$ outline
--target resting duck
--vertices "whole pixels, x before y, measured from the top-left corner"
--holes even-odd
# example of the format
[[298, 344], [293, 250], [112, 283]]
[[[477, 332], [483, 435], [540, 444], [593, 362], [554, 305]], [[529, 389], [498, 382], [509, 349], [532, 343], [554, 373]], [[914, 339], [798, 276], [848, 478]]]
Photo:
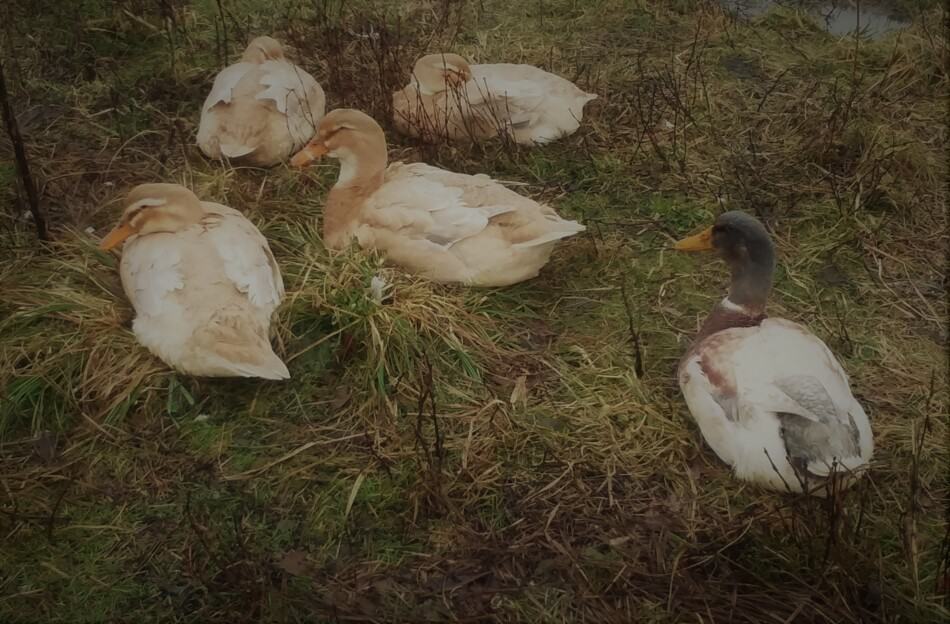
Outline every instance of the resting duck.
[[529, 145], [546, 143], [574, 133], [582, 121], [584, 105], [598, 96], [583, 91], [567, 80], [533, 66], [520, 64], [494, 64], [472, 65], [456, 53], [425, 55], [416, 62], [411, 83], [393, 94], [394, 122], [400, 132], [429, 141], [446, 140], [480, 140], [506, 133], [519, 144]]
[[854, 482], [854, 477], [865, 470], [873, 452], [872, 433], [867, 415], [852, 394], [846, 374], [826, 345], [806, 328], [788, 320], [767, 318], [765, 312], [775, 264], [774, 246], [761, 223], [743, 212], [722, 213], [713, 226], [674, 245], [684, 251], [717, 250], [729, 265], [732, 276], [728, 296], [713, 308], [678, 368], [679, 383], [688, 406], [708, 444], [722, 460], [731, 465], [737, 477], [775, 490], [823, 494], [834, 473], [839, 488]]
[[286, 59], [280, 43], [269, 37], [258, 37], [251, 41], [239, 62], [224, 69], [217, 75], [211, 91], [203, 105], [197, 138], [200, 149], [210, 158], [231, 160], [237, 163], [256, 166], [273, 166], [285, 160], [302, 147], [313, 135], [317, 124], [325, 112], [325, 96], [323, 90], [310, 74]]
[[267, 379], [288, 379], [288, 369], [273, 351], [268, 338], [271, 316], [285, 293], [278, 266], [262, 233], [238, 211], [220, 204], [200, 201], [189, 189], [173, 184], [145, 184], [135, 187], [127, 197], [120, 224], [103, 239], [99, 247], [105, 251], [125, 242], [120, 265], [121, 283], [137, 314], [132, 329], [140, 342], [168, 365], [190, 375], [220, 377], [259, 377]]
[[329, 194], [324, 212], [323, 237], [328, 248], [340, 249], [355, 238], [361, 247], [378, 249], [390, 261], [431, 280], [482, 286], [504, 286], [535, 277], [547, 262], [557, 241], [585, 230], [581, 224], [560, 218], [551, 208], [516, 193], [484, 175], [474, 176], [454, 173], [419, 163], [413, 164], [393, 163], [387, 167], [387, 144], [382, 128], [368, 115], [352, 109], [336, 109], [325, 116], [318, 128], [317, 136], [290, 161], [299, 168], [326, 154], [341, 162], [339, 178]]

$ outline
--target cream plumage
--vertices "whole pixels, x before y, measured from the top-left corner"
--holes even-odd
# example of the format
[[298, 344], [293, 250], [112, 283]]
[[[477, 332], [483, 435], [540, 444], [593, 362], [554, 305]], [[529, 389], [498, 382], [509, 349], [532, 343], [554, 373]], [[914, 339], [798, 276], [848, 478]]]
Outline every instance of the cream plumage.
[[249, 44], [239, 62], [224, 69], [217, 76], [211, 91], [203, 105], [197, 138], [198, 145], [207, 156], [218, 159], [226, 158], [242, 164], [272, 166], [288, 158], [310, 139], [325, 111], [325, 96], [323, 90], [310, 74], [286, 59], [281, 44], [269, 37], [258, 37]]
[[290, 373], [271, 348], [269, 337], [270, 318], [285, 293], [279, 269], [266, 241], [257, 228], [238, 211], [216, 203], [200, 201], [190, 190], [176, 184], [144, 184], [132, 189], [126, 200], [126, 207], [119, 225], [102, 240], [101, 248], [110, 249], [125, 241], [120, 266], [121, 283], [136, 313], [132, 328], [139, 341], [167, 364], [183, 372], [199, 376], [230, 376], [287, 379]]
[[518, 143], [529, 145], [546, 143], [574, 133], [582, 120], [584, 106], [598, 96], [583, 91], [567, 80], [533, 66], [520, 64], [470, 64], [458, 54], [428, 54], [417, 61], [410, 84], [393, 94], [394, 123], [401, 132], [430, 141], [443, 140], [479, 140], [506, 133]]
[[291, 160], [299, 167], [325, 154], [340, 160], [341, 168], [338, 181], [330, 191], [324, 212], [324, 244], [339, 249], [355, 238], [362, 248], [377, 248], [392, 262], [435, 281], [487, 286], [504, 286], [535, 277], [548, 260], [557, 241], [584, 230], [581, 224], [560, 218], [551, 208], [520, 195], [484, 175], [475, 176], [453, 173], [423, 164], [388, 164], [384, 132], [374, 120], [359, 111], [338, 108], [325, 116], [313, 141]]
[[803, 326], [786, 320], [766, 318], [765, 307], [774, 268], [774, 249], [767, 233], [757, 220], [739, 211], [721, 214], [713, 227], [676, 244], [683, 251], [717, 249], [731, 267], [732, 280], [728, 296], [711, 311], [691, 348], [679, 363], [679, 381], [685, 400], [706, 441], [721, 459], [733, 467], [736, 476], [773, 489], [822, 495], [833, 480], [839, 488], [848, 485], [867, 468], [874, 448], [869, 419], [851, 391], [846, 374], [826, 345]]

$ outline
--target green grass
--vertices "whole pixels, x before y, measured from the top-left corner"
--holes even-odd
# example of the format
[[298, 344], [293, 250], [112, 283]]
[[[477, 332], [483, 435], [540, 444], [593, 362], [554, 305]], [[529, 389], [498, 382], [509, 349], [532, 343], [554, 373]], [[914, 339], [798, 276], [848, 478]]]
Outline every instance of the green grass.
[[[292, 54], [326, 88], [331, 105], [360, 107], [380, 117], [422, 48], [455, 50], [479, 61], [531, 62], [598, 92], [577, 135], [543, 148], [419, 145], [388, 132], [391, 157], [524, 183], [516, 189], [587, 223], [588, 232], [560, 245], [540, 278], [507, 289], [479, 290], [429, 284], [356, 249], [330, 255], [320, 241], [320, 212], [338, 169], [331, 161], [306, 171], [229, 169], [203, 159], [192, 144], [199, 107], [219, 66], [222, 25], [215, 0], [164, 3], [87, 1], [19, 3], [1, 10], [11, 24], [15, 104], [57, 237], [39, 248], [15, 198], [13, 162], [0, 157], [0, 496], [0, 618], [4, 621], [453, 621], [694, 621], [936, 622], [945, 620], [946, 476], [946, 126], [947, 68], [939, 5], [923, 2], [908, 30], [874, 41], [839, 40], [782, 9], [750, 23], [732, 20], [711, 3], [617, 0], [528, 2], [227, 1], [228, 59], [235, 59], [248, 35], [270, 33], [293, 46]], [[872, 473], [839, 504], [774, 495], [737, 482], [704, 444], [683, 403], [673, 375], [678, 358], [728, 280], [724, 266], [711, 257], [675, 255], [669, 244], [735, 207], [765, 218], [780, 250], [770, 313], [807, 324], [838, 355], [873, 422], [876, 450]], [[160, 180], [187, 183], [200, 197], [242, 209], [268, 237], [289, 292], [275, 319], [275, 347], [291, 368], [291, 382], [196, 379], [172, 372], [135, 342], [114, 255], [98, 251], [84, 229], [105, 232], [117, 218], [116, 196], [132, 184]], [[379, 304], [367, 290], [376, 273], [391, 282], [393, 299]], [[628, 315], [639, 334], [642, 375], [636, 375]]]

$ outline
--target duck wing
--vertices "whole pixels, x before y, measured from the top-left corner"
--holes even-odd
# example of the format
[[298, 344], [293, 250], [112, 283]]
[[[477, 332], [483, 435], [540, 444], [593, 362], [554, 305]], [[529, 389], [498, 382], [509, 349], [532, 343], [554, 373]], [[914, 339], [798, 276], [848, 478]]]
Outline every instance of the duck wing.
[[793, 466], [814, 476], [828, 476], [832, 470], [855, 470], [865, 465], [870, 455], [870, 431], [866, 414], [852, 395], [846, 374], [826, 345], [816, 336], [800, 325], [781, 319], [766, 319], [757, 331], [749, 332], [747, 337], [736, 350], [733, 358], [740, 421], [763, 411], [775, 414], [779, 421], [782, 438]]
[[505, 65], [477, 65], [472, 67], [473, 78], [465, 85], [464, 96], [473, 111], [481, 117], [518, 128], [536, 123], [540, 117], [545, 95], [542, 85], [530, 79], [529, 75], [520, 75], [516, 72], [502, 70]]
[[184, 287], [184, 278], [181, 268], [183, 254], [175, 236], [171, 234], [152, 234], [147, 237], [129, 240], [123, 250], [120, 266], [121, 281], [126, 294], [138, 316], [159, 316], [178, 307], [171, 295]]
[[404, 165], [398, 163], [391, 168], [392, 173], [372, 199], [371, 208], [390, 227], [396, 227], [447, 249], [469, 238], [479, 235], [491, 225], [499, 226], [501, 235], [513, 246], [527, 247], [546, 243], [578, 233], [585, 228], [581, 224], [560, 218], [550, 207], [518, 194], [483, 174], [473, 176], [451, 172], [420, 163]]
[[237, 210], [216, 203], [204, 202], [207, 215], [203, 221], [205, 239], [214, 249], [222, 261], [225, 274], [237, 290], [246, 295], [250, 303], [268, 316], [278, 306], [284, 295], [284, 287], [279, 268], [266, 240], [257, 228]]
[[218, 103], [230, 104], [234, 95], [234, 91], [245, 76], [250, 72], [256, 69], [259, 66], [253, 63], [241, 62], [227, 67], [219, 73], [216, 77], [211, 90], [203, 105], [203, 112], [211, 111]]

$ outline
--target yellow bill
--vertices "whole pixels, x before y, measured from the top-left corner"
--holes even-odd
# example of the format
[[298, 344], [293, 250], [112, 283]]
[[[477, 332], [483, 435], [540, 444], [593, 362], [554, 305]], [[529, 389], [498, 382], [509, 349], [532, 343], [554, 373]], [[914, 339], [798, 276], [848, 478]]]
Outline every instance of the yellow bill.
[[712, 239], [713, 228], [709, 227], [701, 232], [692, 236], [683, 239], [675, 243], [674, 249], [684, 251], [704, 251], [714, 249]]
[[298, 168], [305, 166], [327, 154], [329, 150], [323, 142], [318, 143], [313, 143], [309, 144], [292, 157], [291, 161], [291, 165]]
[[119, 225], [107, 234], [100, 243], [99, 249], [107, 251], [115, 247], [124, 241], [130, 236], [135, 233], [134, 229], [127, 222]]

